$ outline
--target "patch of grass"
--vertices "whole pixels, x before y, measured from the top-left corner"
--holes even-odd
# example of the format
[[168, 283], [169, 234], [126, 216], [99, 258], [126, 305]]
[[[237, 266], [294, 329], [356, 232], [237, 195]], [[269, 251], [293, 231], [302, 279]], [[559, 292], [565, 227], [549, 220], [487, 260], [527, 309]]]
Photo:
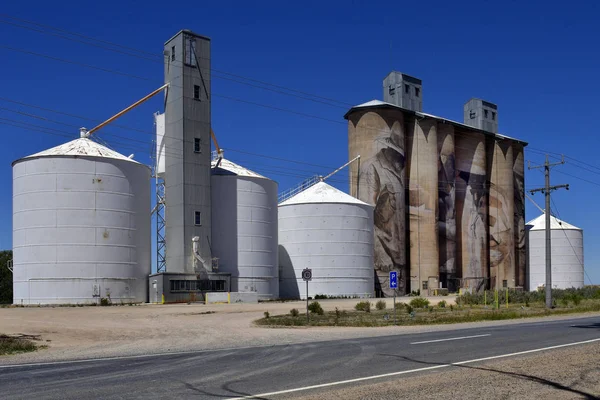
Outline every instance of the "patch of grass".
[[26, 337], [18, 336], [14, 336], [4, 335], [0, 334], [0, 355], [8, 355], [20, 353], [31, 352], [35, 351], [39, 348], [30, 338]]
[[444, 300], [443, 300], [439, 302], [438, 303], [438, 307], [441, 308], [446, 308], [447, 304], [448, 303]]
[[[563, 308], [547, 309], [541, 304], [536, 304], [526, 308], [523, 304], [504, 308], [497, 309], [475, 305], [468, 307], [452, 307], [436, 308], [430, 307], [415, 310], [411, 305], [396, 306], [400, 309], [404, 308], [406, 313], [397, 313], [397, 325], [406, 325], [452, 324], [457, 323], [514, 319], [566, 314], [600, 311], [600, 300], [582, 300], [579, 306], [572, 306]], [[394, 325], [386, 310], [373, 310], [367, 313], [361, 310], [349, 311], [341, 311], [337, 308], [335, 311], [314, 315], [308, 323], [305, 318], [295, 318], [288, 314], [273, 316], [256, 321], [257, 325], [282, 327], [291, 326], [337, 326], [374, 327]]]
[[376, 309], [379, 310], [385, 310], [387, 306], [387, 305], [386, 301], [382, 300], [378, 300], [376, 304]]

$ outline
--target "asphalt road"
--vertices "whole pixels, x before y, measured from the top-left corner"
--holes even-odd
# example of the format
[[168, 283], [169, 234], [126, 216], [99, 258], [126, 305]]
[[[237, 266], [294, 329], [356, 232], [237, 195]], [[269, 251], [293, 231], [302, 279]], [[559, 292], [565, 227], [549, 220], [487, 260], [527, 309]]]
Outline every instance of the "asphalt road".
[[258, 394], [262, 398], [288, 398], [299, 394], [320, 393], [326, 399], [328, 390], [349, 385], [357, 385], [405, 376], [413, 380], [419, 375], [452, 368], [449, 364], [475, 364], [494, 359], [506, 359], [502, 356], [519, 357], [520, 353], [544, 348], [548, 351], [570, 344], [600, 339], [600, 317], [542, 322], [426, 333], [322, 342], [317, 343], [195, 352], [184, 354], [161, 355], [12, 366], [0, 366], [0, 399], [89, 399], [222, 398], [232, 398]]

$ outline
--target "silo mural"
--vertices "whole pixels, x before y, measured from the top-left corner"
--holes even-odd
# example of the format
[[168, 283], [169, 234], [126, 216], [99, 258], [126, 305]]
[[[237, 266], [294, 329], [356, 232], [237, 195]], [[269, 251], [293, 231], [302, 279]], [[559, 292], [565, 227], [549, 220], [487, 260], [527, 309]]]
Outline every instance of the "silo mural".
[[488, 218], [489, 230], [490, 277], [492, 280], [491, 284], [497, 287], [516, 287], [514, 255], [514, 215], [513, 152], [511, 144], [508, 140], [490, 139], [489, 144], [488, 160], [489, 164], [488, 170], [490, 174], [489, 179], [490, 184], [489, 193], [489, 213]]
[[514, 196], [514, 224], [515, 246], [515, 263], [517, 286], [527, 288], [526, 277], [526, 273], [527, 253], [525, 244], [526, 240], [525, 223], [525, 203], [524, 180], [524, 149], [522, 144], [512, 144], [514, 161], [513, 166]]
[[406, 213], [405, 192], [406, 188], [405, 165], [404, 122], [402, 111], [392, 110], [378, 110], [374, 112], [355, 112], [349, 115], [349, 159], [361, 154], [360, 165], [354, 164], [350, 167], [351, 194], [363, 201], [374, 206], [374, 232], [375, 238], [374, 253], [375, 275], [375, 290], [377, 296], [389, 296], [394, 295], [388, 284], [389, 271], [395, 270], [399, 272], [398, 293], [402, 294], [406, 292], [408, 274], [406, 260], [406, 246], [405, 217]]
[[457, 255], [458, 264], [462, 266], [463, 286], [476, 290], [482, 290], [485, 286], [489, 271], [488, 266], [488, 207], [486, 177], [486, 159], [485, 138], [483, 134], [466, 132], [457, 132], [455, 136], [456, 144], [455, 148], [457, 176], [456, 180], [457, 232], [457, 240], [460, 246]]
[[451, 291], [455, 291], [458, 287], [457, 274], [456, 249], [456, 213], [455, 164], [454, 127], [449, 124], [438, 124], [437, 138], [438, 146], [438, 215], [440, 280], [445, 288], [447, 288]]
[[407, 136], [409, 188], [409, 219], [410, 267], [411, 291], [422, 291], [432, 288], [437, 288], [439, 279], [438, 225], [437, 220], [438, 186], [438, 161], [437, 121], [430, 119], [415, 121], [411, 126], [415, 128]]

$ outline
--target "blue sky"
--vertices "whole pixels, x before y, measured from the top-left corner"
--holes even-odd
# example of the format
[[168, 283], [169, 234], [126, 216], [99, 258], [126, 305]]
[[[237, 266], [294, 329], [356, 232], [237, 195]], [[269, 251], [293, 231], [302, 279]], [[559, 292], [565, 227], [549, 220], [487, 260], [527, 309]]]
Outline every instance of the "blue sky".
[[[543, 163], [542, 151], [561, 153], [573, 158], [553, 170], [552, 184], [569, 183], [572, 190], [555, 192], [554, 199], [560, 217], [585, 230], [586, 283], [600, 283], [600, 247], [594, 245], [600, 237], [599, 211], [595, 196], [600, 194], [600, 162], [596, 157], [599, 140], [596, 118], [600, 88], [600, 53], [596, 52], [600, 30], [596, 20], [600, 7], [596, 1], [547, 2], [535, 1], [439, 1], [401, 2], [397, 1], [211, 2], [154, 3], [150, 2], [50, 2], [34, 1], [4, 3], [0, 17], [0, 49], [3, 77], [0, 95], [0, 134], [4, 139], [2, 149], [0, 207], [0, 248], [11, 248], [11, 161], [77, 137], [77, 126], [93, 127], [94, 122], [12, 103], [16, 101], [101, 121], [163, 84], [162, 44], [183, 27], [212, 38], [213, 82], [213, 126], [227, 157], [278, 181], [282, 191], [314, 173], [324, 174], [347, 161], [347, 129], [343, 116], [351, 105], [382, 98], [382, 79], [392, 68], [423, 79], [423, 111], [461, 121], [463, 104], [472, 96], [498, 103], [500, 132], [530, 142], [525, 158], [533, 163]], [[154, 112], [162, 109], [160, 95], [116, 122], [136, 130], [108, 126], [98, 136], [121, 153], [136, 153], [136, 159], [149, 164]], [[7, 15], [41, 23], [155, 54], [144, 59], [110, 51], [15, 26], [29, 24], [9, 19]], [[302, 99], [234, 82], [227, 72], [339, 101], [332, 105]], [[136, 76], [125, 76], [26, 54], [21, 51], [43, 54]], [[543, 175], [538, 171], [527, 171], [526, 188], [543, 186]], [[330, 183], [346, 191], [349, 179], [345, 171], [333, 177]], [[241, 153], [236, 150], [310, 163], [303, 165]], [[10, 126], [14, 121], [51, 128], [44, 133], [30, 125], [28, 130]], [[528, 202], [526, 220], [536, 218], [540, 212]], [[41, 120], [14, 111], [46, 118]], [[534, 197], [543, 204], [541, 194]]]

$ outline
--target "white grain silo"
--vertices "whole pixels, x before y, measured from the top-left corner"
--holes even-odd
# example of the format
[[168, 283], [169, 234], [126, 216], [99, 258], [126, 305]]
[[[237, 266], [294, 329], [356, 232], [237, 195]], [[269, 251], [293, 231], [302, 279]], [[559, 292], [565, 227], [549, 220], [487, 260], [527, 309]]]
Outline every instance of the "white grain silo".
[[[575, 288], [581, 288], [584, 284], [583, 243], [583, 230], [551, 216], [551, 239], [552, 287], [560, 289]], [[545, 285], [546, 252], [545, 254], [545, 216], [544, 214], [526, 224], [529, 252], [529, 266], [527, 276], [530, 290], [535, 290], [539, 287]]]
[[372, 297], [374, 293], [374, 282], [373, 247], [374, 242], [373, 207], [323, 182], [320, 182], [279, 204], [280, 298], [306, 298], [306, 286], [300, 274], [304, 268], [312, 268], [312, 280], [309, 284], [308, 296], [313, 297], [319, 294], [333, 296]]
[[147, 278], [151, 271], [150, 236], [150, 172], [149, 168], [87, 138], [83, 137], [50, 149], [18, 160], [13, 163], [13, 282], [15, 304], [52, 304], [97, 303], [102, 298], [109, 298], [113, 302], [147, 302]]
[[212, 161], [211, 191], [212, 211], [212, 249], [213, 257], [218, 258], [218, 269], [220, 273], [231, 273], [231, 292], [256, 292], [259, 299], [273, 299], [279, 296], [277, 225], [277, 194], [278, 186], [276, 182], [225, 159]]

